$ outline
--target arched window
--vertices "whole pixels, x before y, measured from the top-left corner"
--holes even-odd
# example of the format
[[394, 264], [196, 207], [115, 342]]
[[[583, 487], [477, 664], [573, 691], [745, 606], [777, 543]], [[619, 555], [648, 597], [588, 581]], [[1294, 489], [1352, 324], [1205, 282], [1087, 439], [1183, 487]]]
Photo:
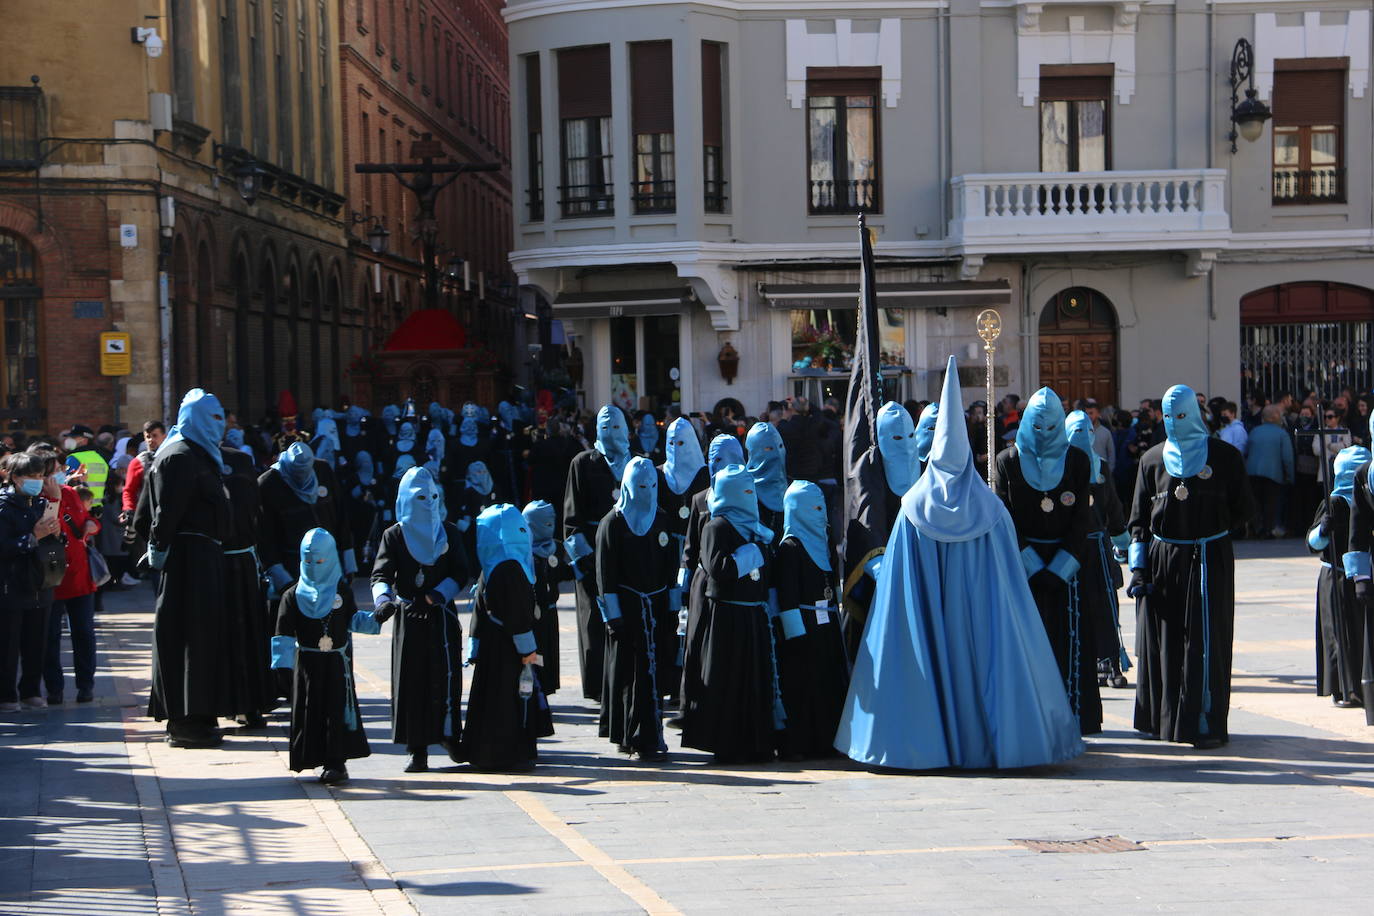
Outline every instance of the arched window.
[[173, 243], [172, 266], [172, 353], [173, 382], [172, 403], [179, 404], [182, 396], [186, 391], [198, 384], [195, 379], [196, 351], [194, 285], [190, 270], [190, 259], [187, 242], [184, 236], [178, 236]]
[[1117, 395], [1117, 313], [1109, 300], [1094, 289], [1076, 287], [1062, 290], [1051, 298], [1042, 311], [1039, 328], [1040, 385], [1052, 388], [1059, 395], [1072, 401], [1091, 398], [1103, 405], [1116, 405]]
[[1259, 394], [1274, 400], [1283, 392], [1302, 398], [1311, 390], [1326, 398], [1334, 397], [1347, 387], [1367, 392], [1374, 383], [1374, 369], [1369, 352], [1374, 343], [1374, 290], [1347, 284], [1318, 281], [1304, 281], [1262, 288], [1240, 298], [1242, 394], [1246, 397]]
[[0, 377], [0, 414], [6, 425], [17, 424], [25, 429], [36, 430], [42, 427], [43, 402], [39, 304], [42, 296], [37, 269], [38, 263], [34, 248], [24, 238], [0, 230], [0, 309], [4, 312], [0, 325], [0, 350], [4, 356], [3, 373]]

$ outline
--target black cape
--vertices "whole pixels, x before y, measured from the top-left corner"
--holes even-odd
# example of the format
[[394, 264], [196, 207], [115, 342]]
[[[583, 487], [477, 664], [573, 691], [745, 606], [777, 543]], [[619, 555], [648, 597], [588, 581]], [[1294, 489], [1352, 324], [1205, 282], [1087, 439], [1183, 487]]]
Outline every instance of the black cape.
[[1344, 574], [1343, 555], [1348, 551], [1351, 503], [1338, 496], [1330, 496], [1321, 500], [1311, 526], [1329, 539], [1326, 547], [1318, 552], [1322, 561], [1316, 591], [1316, 688], [1318, 696], [1331, 696], [1337, 699], [1349, 698], [1363, 702], [1364, 612], [1355, 598], [1353, 581]]
[[[619, 484], [604, 456], [593, 448], [576, 455], [570, 467], [564, 498], [563, 527], [564, 539], [581, 532], [589, 547], [595, 548], [597, 526], [618, 499]], [[575, 564], [579, 575], [576, 587], [578, 649], [583, 695], [587, 699], [600, 700], [604, 674], [605, 628], [595, 600], [599, 595], [594, 556], [587, 556]]]
[[249, 455], [235, 449], [221, 448], [223, 459], [231, 473], [223, 480], [229, 496], [231, 529], [223, 544], [225, 556], [224, 601], [230, 624], [229, 644], [235, 710], [243, 714], [265, 713], [276, 705], [276, 693], [270, 667], [269, 619], [263, 611], [265, 596], [255, 551], [261, 511], [258, 488], [258, 476]]
[[543, 664], [536, 668], [544, 694], [551, 695], [558, 691], [561, 679], [558, 604], [561, 583], [570, 577], [566, 563], [561, 559], [559, 551], [555, 550], [549, 557], [534, 556], [533, 560], [536, 579], [534, 586], [536, 604], [534, 632], [543, 657]]
[[799, 609], [806, 633], [787, 640], [780, 622], [774, 626], [779, 682], [787, 723], [779, 738], [779, 751], [784, 758], [830, 757], [835, 755], [834, 741], [849, 684], [849, 665], [843, 642], [836, 603], [837, 585], [834, 573], [823, 571], [811, 558], [799, 540], [790, 537], [783, 540], [776, 553], [773, 571], [779, 611]]
[[[1357, 471], [1354, 496], [1350, 521], [1348, 551], [1368, 552], [1374, 544], [1374, 494], [1371, 494], [1369, 479], [1370, 464], [1366, 464]], [[1363, 635], [1361, 675], [1364, 710], [1367, 724], [1374, 727], [1374, 603], [1367, 603], [1363, 609]]]

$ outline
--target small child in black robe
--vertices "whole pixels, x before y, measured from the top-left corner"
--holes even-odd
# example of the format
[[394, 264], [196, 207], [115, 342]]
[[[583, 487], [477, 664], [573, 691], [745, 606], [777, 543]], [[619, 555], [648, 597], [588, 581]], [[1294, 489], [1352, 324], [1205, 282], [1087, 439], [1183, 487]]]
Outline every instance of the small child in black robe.
[[558, 554], [556, 510], [545, 500], [535, 500], [527, 505], [522, 513], [530, 530], [535, 577], [535, 634], [544, 662], [535, 668], [545, 695], [556, 693], [560, 685], [558, 613], [557, 607], [560, 583], [572, 577], [568, 566], [560, 561]]
[[306, 533], [300, 545], [300, 577], [281, 597], [272, 645], [272, 667], [279, 669], [295, 669], [289, 743], [289, 766], [294, 772], [323, 766], [320, 782], [331, 785], [348, 780], [346, 761], [370, 756], [370, 749], [363, 730], [353, 676], [351, 632], [377, 635], [381, 627], [372, 613], [358, 610], [350, 589], [343, 582], [343, 573], [334, 539], [324, 528], [315, 528]]

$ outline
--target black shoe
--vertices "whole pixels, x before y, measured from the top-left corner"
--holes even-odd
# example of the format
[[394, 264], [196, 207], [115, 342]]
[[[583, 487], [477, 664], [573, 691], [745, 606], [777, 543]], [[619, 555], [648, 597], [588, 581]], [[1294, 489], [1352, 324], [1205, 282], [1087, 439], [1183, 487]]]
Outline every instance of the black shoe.
[[267, 723], [266, 718], [260, 713], [251, 713], [237, 717], [236, 721], [244, 730], [254, 730], [266, 728]]
[[94, 701], [94, 695], [92, 690], [79, 690], [76, 696], [76, 703], [89, 703]]
[[215, 748], [221, 746], [223, 742], [223, 736], [217, 729], [209, 732], [186, 733], [180, 734], [168, 733], [165, 740], [170, 747], [194, 749], [199, 748]]
[[666, 762], [669, 758], [667, 751], [661, 750], [654, 750], [656, 751], [640, 752], [637, 757], [643, 762], [654, 763]]
[[50, 707], [55, 706], [64, 705], [64, 695], [59, 693], [60, 694], [49, 694], [47, 697], [47, 702]]
[[1202, 750], [1208, 750], [1220, 748], [1225, 743], [1221, 738], [1213, 737], [1206, 737], [1197, 739], [1193, 742], [1193, 746], [1197, 749]]
[[405, 768], [404, 772], [413, 773], [427, 772], [429, 770], [427, 750], [410, 753], [408, 765]]
[[1127, 688], [1131, 686], [1125, 676], [1118, 673], [1111, 678], [1111, 685], [1113, 688], [1122, 689]]
[[349, 777], [346, 767], [342, 766], [334, 767], [327, 766], [323, 769], [319, 778], [319, 782], [325, 785], [338, 785], [348, 781]]
[[1357, 708], [1362, 705], [1359, 701], [1352, 698], [1344, 698], [1334, 694], [1332, 700], [1334, 706], [1338, 708]]

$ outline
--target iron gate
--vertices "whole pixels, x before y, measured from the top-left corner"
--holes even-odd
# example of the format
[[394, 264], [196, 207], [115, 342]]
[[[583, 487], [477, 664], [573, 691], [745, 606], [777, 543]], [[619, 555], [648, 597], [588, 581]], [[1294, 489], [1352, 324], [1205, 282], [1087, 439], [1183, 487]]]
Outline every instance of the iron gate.
[[1273, 400], [1286, 391], [1301, 399], [1309, 390], [1328, 400], [1348, 387], [1358, 392], [1369, 391], [1374, 380], [1370, 362], [1370, 344], [1374, 323], [1358, 321], [1253, 325], [1242, 325], [1240, 355], [1243, 393], [1247, 397], [1258, 394]]

